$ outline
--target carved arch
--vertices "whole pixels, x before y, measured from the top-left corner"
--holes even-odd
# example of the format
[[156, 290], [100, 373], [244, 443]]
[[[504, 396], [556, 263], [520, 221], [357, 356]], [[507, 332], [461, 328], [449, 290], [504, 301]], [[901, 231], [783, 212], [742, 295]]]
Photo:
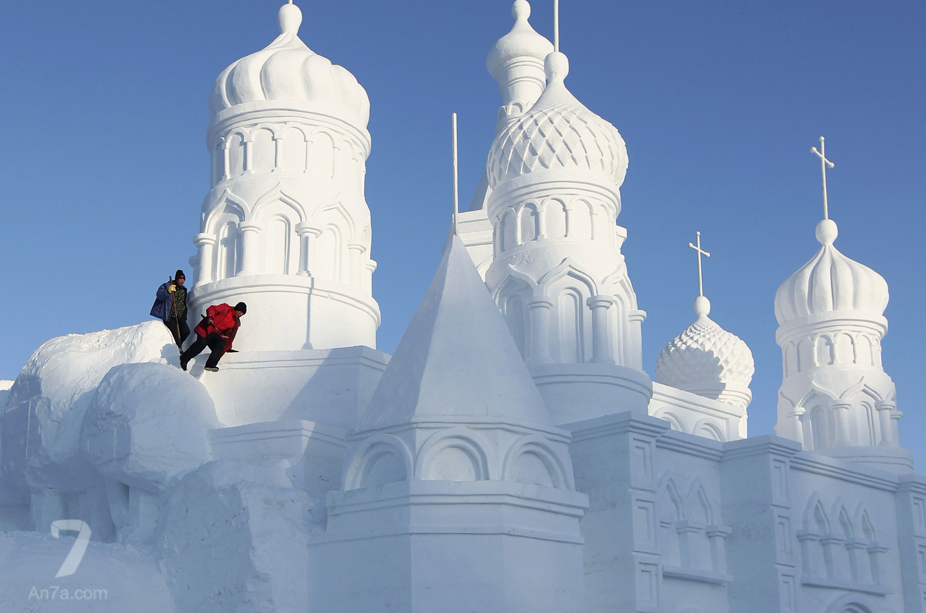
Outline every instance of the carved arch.
[[305, 213], [298, 200], [290, 196], [283, 191], [280, 182], [274, 188], [267, 192], [259, 198], [253, 207], [250, 217], [250, 221], [258, 221], [264, 210], [277, 202], [282, 203], [294, 211], [298, 219], [298, 223], [306, 221]]
[[571, 463], [568, 459], [564, 460], [548, 440], [537, 434], [522, 437], [514, 442], [506, 454], [502, 470], [502, 480], [516, 480], [513, 473], [517, 470], [519, 462], [523, 456], [531, 455], [538, 459], [545, 468], [549, 476], [553, 488], [574, 490], [575, 486]]
[[690, 517], [694, 515], [694, 508], [700, 508], [704, 515], [704, 520], [706, 525], [712, 525], [716, 523], [714, 520], [714, 512], [708, 495], [699, 476], [696, 476], [690, 485], [686, 499], [689, 503], [688, 505]]
[[491, 454], [491, 447], [482, 434], [464, 427], [457, 427], [439, 431], [429, 437], [418, 452], [415, 464], [415, 474], [417, 479], [426, 480], [438, 480], [442, 477], [435, 476], [435, 470], [439, 468], [441, 456], [448, 456], [445, 459], [463, 458], [470, 463], [464, 467], [472, 469], [472, 478], [449, 480], [471, 480], [476, 481], [497, 479], [496, 461]]
[[670, 425], [670, 429], [681, 432], [687, 433], [683, 421], [673, 413], [665, 409], [660, 409], [653, 414], [654, 417], [668, 421]]
[[712, 420], [708, 418], [704, 418], [695, 424], [691, 432], [693, 434], [710, 438], [719, 442], [726, 442], [726, 437], [720, 427]]
[[[344, 476], [343, 489], [348, 490], [382, 484], [369, 482], [379, 464], [384, 469], [386, 473], [384, 482], [390, 482], [410, 480], [414, 477], [412, 455], [407, 445], [399, 438], [393, 435], [380, 433], [372, 436], [359, 443], [349, 455]], [[399, 473], [397, 469], [402, 469], [404, 474]]]
[[544, 287], [544, 294], [548, 297], [552, 297], [551, 290], [557, 282], [567, 277], [571, 277], [585, 286], [590, 296], [598, 295], [598, 285], [595, 281], [593, 276], [575, 263], [571, 258], [567, 257], [557, 266], [544, 275], [538, 282]]
[[829, 517], [818, 494], [814, 492], [809, 499], [803, 515], [803, 520], [805, 529], [820, 536], [831, 533]]

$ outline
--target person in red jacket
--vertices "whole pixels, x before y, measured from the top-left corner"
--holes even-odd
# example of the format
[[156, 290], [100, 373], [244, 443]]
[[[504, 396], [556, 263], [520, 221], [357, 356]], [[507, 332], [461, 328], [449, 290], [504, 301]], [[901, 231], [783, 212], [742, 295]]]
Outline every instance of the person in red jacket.
[[180, 357], [180, 366], [185, 371], [190, 360], [204, 350], [207, 346], [211, 349], [211, 353], [206, 363], [204, 370], [214, 372], [219, 370], [217, 365], [221, 357], [227, 352], [232, 351], [232, 344], [240, 324], [240, 318], [246, 313], [247, 309], [245, 302], [240, 302], [233, 307], [227, 304], [214, 305], [207, 308], [206, 316], [194, 330], [198, 338]]

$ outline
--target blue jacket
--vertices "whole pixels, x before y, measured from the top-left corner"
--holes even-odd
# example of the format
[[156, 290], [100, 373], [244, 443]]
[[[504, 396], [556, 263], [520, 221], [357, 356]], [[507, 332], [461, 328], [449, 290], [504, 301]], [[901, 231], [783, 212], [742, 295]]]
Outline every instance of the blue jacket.
[[158, 288], [155, 301], [150, 312], [151, 316], [159, 318], [166, 323], [173, 313], [174, 305], [174, 298], [172, 293], [168, 290], [170, 283], [166, 282]]

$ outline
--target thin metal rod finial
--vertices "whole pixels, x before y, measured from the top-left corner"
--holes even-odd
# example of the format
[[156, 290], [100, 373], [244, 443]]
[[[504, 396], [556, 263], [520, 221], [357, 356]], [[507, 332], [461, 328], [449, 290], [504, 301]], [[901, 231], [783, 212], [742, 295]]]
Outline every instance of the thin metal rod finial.
[[453, 188], [454, 192], [453, 197], [454, 203], [453, 226], [453, 230], [454, 236], [458, 234], [459, 197], [458, 162], [458, 141], [457, 112], [452, 113], [452, 147], [453, 151], [452, 155], [453, 161]]
[[560, 49], [559, 36], [559, 0], [554, 0], [554, 50], [558, 53]]

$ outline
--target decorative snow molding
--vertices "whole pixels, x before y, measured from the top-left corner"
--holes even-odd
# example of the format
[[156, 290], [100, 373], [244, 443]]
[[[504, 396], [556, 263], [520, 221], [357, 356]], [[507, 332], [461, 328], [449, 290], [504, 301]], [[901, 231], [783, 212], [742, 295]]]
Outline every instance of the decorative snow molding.
[[401, 439], [393, 435], [383, 433], [374, 435], [358, 444], [353, 451], [347, 454], [347, 459], [343, 489], [348, 490], [383, 485], [390, 483], [411, 480], [414, 475], [412, 453]]
[[571, 462], [555, 449], [545, 437], [536, 434], [520, 438], [511, 446], [507, 452], [502, 472], [502, 480], [539, 485], [561, 489], [575, 490], [575, 486]]
[[419, 450], [414, 473], [416, 479], [425, 480], [476, 481], [498, 479], [497, 461], [491, 454], [492, 447], [481, 433], [462, 427], [458, 427], [440, 431], [430, 436]]
[[798, 532], [797, 537], [801, 548], [802, 570], [801, 583], [806, 586], [825, 587], [853, 592], [883, 596], [893, 593], [892, 589], [881, 584], [881, 569], [883, 557], [889, 550], [878, 543], [874, 526], [862, 502], [858, 502], [852, 515], [848, 510], [848, 505], [838, 496], [828, 514], [819, 494], [815, 492], [810, 497], [803, 516], [804, 528]]

